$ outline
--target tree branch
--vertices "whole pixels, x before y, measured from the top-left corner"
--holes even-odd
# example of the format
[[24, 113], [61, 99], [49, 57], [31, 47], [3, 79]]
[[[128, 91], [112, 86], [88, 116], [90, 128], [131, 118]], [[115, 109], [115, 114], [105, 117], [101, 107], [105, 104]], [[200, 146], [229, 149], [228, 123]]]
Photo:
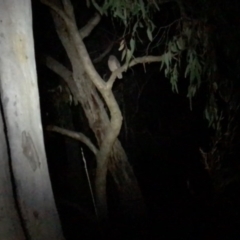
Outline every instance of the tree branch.
[[128, 64], [126, 63], [122, 66], [116, 70], [112, 72], [112, 73], [108, 81], [107, 82], [107, 88], [110, 89], [111, 89], [114, 82], [117, 77], [118, 74], [123, 72], [127, 70], [130, 67], [132, 67], [136, 65], [141, 63], [145, 64], [146, 63], [157, 62], [161, 62], [163, 59], [164, 54], [160, 56], [149, 56], [139, 57], [134, 59]]
[[47, 0], [41, 0], [41, 2], [48, 6], [58, 14], [64, 21], [68, 28], [70, 34], [75, 45], [80, 58], [84, 67], [84, 68], [92, 81], [99, 91], [102, 92], [102, 89], [106, 88], [106, 84], [105, 82], [100, 76], [96, 70], [91, 60], [85, 45], [80, 35], [76, 25], [76, 22], [69, 18], [63, 11], [53, 4], [51, 3]]
[[63, 6], [64, 9], [66, 13], [70, 18], [72, 20], [74, 20], [74, 10], [72, 5], [70, 1], [71, 0], [62, 0]]
[[50, 125], [51, 126], [47, 126], [46, 130], [56, 132], [61, 134], [65, 136], [67, 136], [73, 139], [80, 141], [86, 145], [94, 154], [95, 156], [98, 152], [98, 150], [88, 137], [87, 137], [82, 133], [72, 131], [62, 128], [56, 126]]
[[57, 13], [66, 23], [71, 24], [71, 20], [67, 14], [62, 10], [54, 4], [48, 0], [41, 0], [41, 2]]
[[46, 56], [45, 58], [45, 62], [46, 66], [61, 77], [67, 84], [74, 98], [74, 101], [75, 105], [76, 105], [78, 101], [77, 99], [79, 98], [76, 98], [78, 95], [77, 87], [74, 81], [73, 80], [73, 76], [71, 71], [69, 70], [55, 59], [49, 56]]
[[96, 14], [92, 17], [94, 18], [91, 18], [87, 24], [79, 30], [79, 33], [82, 39], [83, 39], [88, 36], [100, 21], [101, 20], [101, 16], [97, 13], [94, 13]]
[[94, 59], [93, 62], [94, 63], [99, 63], [111, 50], [114, 44], [113, 41], [103, 53], [101, 53], [101, 55]]
[[64, 79], [67, 79], [72, 78], [72, 72], [69, 70], [63, 65], [55, 59], [53, 57], [47, 56], [45, 58], [45, 62], [46, 66], [52, 70], [52, 71], [56, 73], [61, 77]]
[[[79, 30], [79, 33], [82, 39], [83, 39], [88, 36], [91, 32], [96, 26], [100, 22], [101, 18], [101, 16], [97, 13], [95, 13], [95, 14], [88, 22], [84, 27]], [[66, 13], [74, 23], [75, 20], [73, 7], [70, 1], [71, 0], [62, 0], [64, 8], [64, 9]]]

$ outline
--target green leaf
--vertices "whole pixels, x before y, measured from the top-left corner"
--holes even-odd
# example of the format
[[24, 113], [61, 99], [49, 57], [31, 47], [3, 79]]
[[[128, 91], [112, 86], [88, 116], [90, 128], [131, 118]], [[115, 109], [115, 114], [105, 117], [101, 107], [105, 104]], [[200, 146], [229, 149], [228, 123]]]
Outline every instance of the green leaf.
[[122, 51], [125, 47], [125, 40], [123, 39], [120, 43], [120, 48], [119, 46], [118, 51]]
[[171, 42], [170, 49], [173, 53], [177, 53], [178, 51], [177, 46], [175, 42]]
[[108, 8], [112, 6], [112, 0], [108, 0], [110, 1], [105, 1], [103, 7], [102, 6], [102, 10], [107, 16], [107, 10], [110, 9]]
[[187, 27], [184, 32], [187, 38], [188, 42], [190, 41], [191, 35], [192, 32], [190, 28]]
[[152, 41], [153, 40], [152, 33], [149, 27], [147, 29], [147, 35], [149, 40]]
[[133, 54], [131, 50], [127, 49], [126, 57], [126, 61], [127, 65], [128, 65], [131, 59]]
[[169, 71], [169, 69], [167, 68], [165, 68], [164, 73], [166, 77], [168, 77]]
[[174, 92], [175, 90], [178, 94], [178, 85], [177, 87], [178, 76], [177, 65], [175, 62], [173, 70], [171, 73], [170, 82], [172, 86], [172, 91]]
[[181, 51], [185, 49], [185, 43], [182, 37], [179, 37], [176, 42], [177, 44], [178, 49], [181, 50]]
[[117, 8], [115, 12], [114, 13], [114, 17], [118, 17], [123, 20], [123, 21], [126, 26], [126, 20], [121, 10], [122, 9]]
[[123, 20], [126, 27], [127, 25], [127, 11], [125, 7], [124, 10], [124, 19]]
[[157, 10], [160, 11], [160, 9], [156, 2], [154, 1], [156, 0], [154, 0], [152, 1]]
[[149, 22], [151, 31], [152, 33], [156, 27], [153, 22], [153, 20], [152, 22], [149, 18]]
[[142, 12], [143, 18], [144, 20], [146, 16], [145, 5], [143, 1], [144, 0], [141, 0], [139, 1], [141, 10]]
[[123, 52], [122, 50], [122, 52], [121, 60], [122, 62], [125, 57], [127, 52], [127, 48], [125, 48]]
[[188, 64], [185, 71], [184, 77], [187, 78], [188, 75], [191, 67], [191, 63], [188, 63]]
[[139, 25], [139, 24], [138, 20], [134, 25], [133, 30], [133, 36], [135, 34], [136, 30]]
[[132, 53], [134, 52], [135, 48], [135, 40], [132, 38], [131, 37], [130, 44], [130, 49]]
[[161, 66], [160, 67], [160, 71], [161, 71], [163, 67], [165, 62], [164, 57], [165, 59], [165, 53], [162, 57]]
[[96, 0], [92, 0], [92, 2], [94, 6], [99, 12], [102, 16], [103, 13], [102, 8], [94, 1]]
[[165, 53], [163, 58], [164, 60], [164, 62], [166, 66], [167, 71], [169, 71], [169, 69], [172, 59], [172, 55], [170, 51], [166, 53]]
[[139, 22], [139, 27], [142, 28], [144, 27], [142, 23], [143, 22]]

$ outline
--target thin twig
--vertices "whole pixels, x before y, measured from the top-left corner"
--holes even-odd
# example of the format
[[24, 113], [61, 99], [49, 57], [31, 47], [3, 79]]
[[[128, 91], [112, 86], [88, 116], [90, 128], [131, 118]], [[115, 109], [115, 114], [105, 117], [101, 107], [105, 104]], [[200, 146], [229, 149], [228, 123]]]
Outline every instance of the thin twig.
[[97, 218], [98, 218], [98, 213], [95, 200], [93, 192], [91, 183], [87, 167], [87, 165], [83, 150], [81, 147], [82, 160], [83, 158], [85, 172], [87, 177], [88, 182], [91, 195], [93, 204], [94, 206], [95, 213]]

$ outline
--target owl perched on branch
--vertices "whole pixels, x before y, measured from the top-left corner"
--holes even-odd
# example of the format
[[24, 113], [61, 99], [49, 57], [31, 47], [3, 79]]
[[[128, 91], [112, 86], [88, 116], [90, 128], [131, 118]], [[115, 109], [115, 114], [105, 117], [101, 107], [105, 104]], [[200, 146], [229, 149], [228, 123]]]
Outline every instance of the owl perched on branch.
[[[108, 61], [108, 66], [111, 72], [115, 71], [116, 70], [120, 67], [121, 67], [120, 63], [117, 58], [113, 55], [110, 55]], [[122, 73], [119, 73], [117, 76], [118, 79], [122, 79]]]

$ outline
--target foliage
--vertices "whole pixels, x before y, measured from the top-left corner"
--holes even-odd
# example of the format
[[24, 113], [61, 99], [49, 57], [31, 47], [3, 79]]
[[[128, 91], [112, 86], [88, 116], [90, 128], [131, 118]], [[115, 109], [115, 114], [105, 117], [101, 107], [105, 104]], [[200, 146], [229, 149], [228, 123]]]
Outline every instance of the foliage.
[[[189, 84], [187, 97], [190, 99], [190, 107], [192, 110], [192, 98], [196, 93], [201, 84], [201, 78], [207, 71], [211, 71], [211, 67], [207, 66], [206, 65], [208, 55], [208, 46], [209, 46], [205, 23], [197, 20], [192, 20], [184, 18], [179, 18], [175, 23], [176, 27], [175, 32], [171, 38], [166, 41], [166, 45], [163, 55], [162, 53], [163, 60], [160, 69], [164, 69], [165, 76], [169, 78], [172, 86], [172, 90], [178, 92], [178, 88], [177, 84], [182, 63], [185, 55], [186, 66], [184, 76], [185, 78], [189, 78]], [[160, 10], [160, 6], [154, 1], [149, 1], [145, 2], [142, 0], [129, 1], [125, 0], [113, 1], [109, 0], [105, 0], [101, 7], [93, 0], [92, 3], [101, 14], [108, 14], [108, 10], [110, 11], [111, 15], [120, 19], [126, 27], [131, 26], [130, 22], [134, 21], [131, 33], [131, 38], [128, 45], [125, 39], [121, 41], [119, 49], [122, 53], [122, 61], [124, 58], [127, 63], [132, 59], [136, 46], [136, 37], [139, 28], [145, 27], [148, 38], [150, 42], [154, 40], [153, 35], [156, 26], [153, 22], [153, 13]], [[209, 118], [211, 125], [214, 120]], [[218, 118], [218, 116], [211, 116], [211, 118]], [[208, 114], [209, 115], [208, 109], [206, 110]], [[214, 114], [216, 112], [210, 112]]]
[[126, 62], [129, 63], [133, 56], [133, 54], [136, 48], [136, 36], [138, 32], [139, 28], [146, 28], [146, 33], [149, 41], [153, 41], [153, 31], [155, 30], [155, 26], [152, 20], [152, 18], [155, 12], [160, 10], [158, 5], [155, 0], [146, 2], [142, 0], [133, 0], [135, 1], [121, 0], [117, 1], [113, 0], [105, 0], [101, 6], [99, 4], [96, 0], [87, 0], [87, 5], [90, 6], [90, 1], [93, 5], [99, 12], [102, 15], [108, 16], [109, 14], [123, 23], [125, 27], [125, 33], [129, 30], [131, 31], [131, 36], [128, 44], [124, 38], [120, 44], [119, 51], [122, 51], [122, 61], [124, 58]]
[[[187, 96], [190, 101], [190, 107], [192, 110], [192, 99], [196, 94], [202, 83], [207, 83], [208, 93], [207, 104], [204, 113], [206, 118], [211, 126], [221, 135], [221, 122], [223, 119], [222, 113], [219, 109], [217, 99], [220, 90], [219, 85], [223, 84], [216, 77], [217, 68], [215, 43], [214, 34], [214, 26], [209, 23], [209, 19], [214, 18], [219, 19], [223, 19], [226, 17], [215, 2], [202, 0], [196, 1], [189, 1], [188, 6], [183, 5], [183, 1], [179, 0], [172, 3], [177, 6], [180, 13], [179, 19], [173, 19], [172, 24], [159, 28], [165, 28], [165, 47], [162, 53], [162, 59], [160, 70], [164, 70], [165, 76], [169, 78], [173, 91], [178, 92], [178, 81], [181, 76], [189, 79], [189, 83]], [[147, 0], [149, 1], [137, 0], [130, 1], [126, 0], [104, 0], [100, 1], [92, 0], [87, 0], [88, 6], [92, 3], [97, 10], [102, 14], [108, 15], [109, 14], [123, 23], [125, 27], [125, 31], [131, 31], [130, 41], [123, 38], [120, 44], [119, 51], [122, 51], [122, 60], [128, 63], [134, 56], [136, 48], [136, 39], [141, 40], [138, 33], [140, 29], [145, 29], [149, 42], [153, 44], [156, 37], [161, 38], [155, 33], [156, 27], [154, 20], [155, 13], [160, 12], [160, 5], [171, 1], [163, 1]], [[170, 28], [175, 25], [175, 29], [169, 34]]]

